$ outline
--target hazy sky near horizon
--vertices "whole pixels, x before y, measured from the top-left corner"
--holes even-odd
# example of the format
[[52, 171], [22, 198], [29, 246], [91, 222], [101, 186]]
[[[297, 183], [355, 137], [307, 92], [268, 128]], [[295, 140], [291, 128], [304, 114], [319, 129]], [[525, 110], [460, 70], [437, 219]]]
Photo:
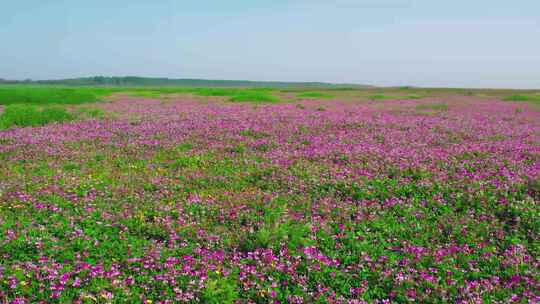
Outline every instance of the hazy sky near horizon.
[[0, 79], [54, 79], [97, 75], [114, 76], [128, 75], [183, 78], [300, 81], [319, 81], [389, 85], [540, 88], [540, 0], [462, 0], [444, 1], [422, 0], [200, 0], [114, 0], [27, 0], [3, 2], [0, 12]]

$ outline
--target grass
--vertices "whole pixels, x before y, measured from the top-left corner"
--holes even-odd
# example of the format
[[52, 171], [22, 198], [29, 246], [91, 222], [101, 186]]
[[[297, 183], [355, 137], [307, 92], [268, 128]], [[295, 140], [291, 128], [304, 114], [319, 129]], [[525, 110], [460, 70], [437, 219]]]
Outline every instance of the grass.
[[0, 105], [25, 104], [44, 105], [59, 104], [74, 104], [93, 103], [101, 101], [105, 97], [114, 93], [128, 93], [132, 96], [154, 98], [160, 98], [168, 94], [192, 94], [205, 97], [216, 96], [230, 97], [230, 101], [241, 102], [277, 102], [279, 98], [271, 95], [272, 89], [262, 88], [201, 88], [167, 87], [145, 88], [113, 87], [65, 87], [43, 86], [10, 85], [8, 86], [0, 86]]
[[161, 98], [163, 94], [161, 92], [157, 91], [136, 91], [138, 92], [134, 92], [130, 93], [130, 96], [137, 97], [156, 98]]
[[0, 86], [0, 105], [21, 104], [38, 104], [42, 105], [47, 104], [77, 104], [97, 102], [103, 97], [112, 93], [118, 89], [110, 88], [94, 88], [90, 87], [86, 88], [54, 87], [19, 86]]
[[271, 94], [269, 90], [255, 89], [251, 90], [247, 90], [239, 91], [230, 97], [228, 101], [237, 102], [250, 102], [261, 103], [268, 102], [272, 103], [280, 101], [279, 99]]
[[154, 98], [160, 98], [164, 95], [173, 94], [193, 94], [199, 96], [204, 96], [208, 97], [213, 96], [232, 96], [236, 94], [241, 91], [241, 89], [227, 88], [187, 88], [163, 87], [161, 88], [126, 88], [123, 90], [129, 91], [131, 96], [143, 97]]
[[243, 91], [241, 89], [225, 88], [197, 88], [193, 90], [194, 95], [205, 96], [233, 96]]
[[443, 103], [435, 103], [433, 104], [421, 104], [416, 106], [416, 109], [419, 110], [428, 110], [443, 111], [447, 111], [449, 108], [447, 104]]
[[416, 94], [411, 94], [404, 96], [398, 96], [388, 95], [380, 93], [376, 93], [378, 94], [375, 94], [368, 96], [369, 99], [374, 101], [375, 100], [381, 100], [400, 99], [410, 99], [415, 100], [424, 98], [423, 97], [423, 96]]
[[[200, 87], [81, 87], [34, 85], [0, 85], [0, 105], [21, 104], [49, 105], [54, 104], [75, 104], [93, 103], [101, 101], [107, 96], [116, 93], [127, 93], [132, 96], [152, 98], [162, 98], [169, 94], [192, 94], [198, 96], [213, 97], [225, 97], [234, 102], [277, 102], [278, 98], [271, 93], [278, 89], [266, 88], [222, 88]], [[367, 97], [371, 100], [412, 99], [420, 99], [426, 96], [441, 93], [457, 93], [464, 94], [472, 91], [475, 95], [482, 94], [500, 97], [508, 101], [520, 101], [540, 104], [540, 96], [537, 91], [485, 90], [441, 89], [427, 89], [407, 88], [404, 96], [404, 89], [394, 89], [390, 88], [373, 90]], [[278, 92], [294, 92], [298, 98], [328, 99], [341, 95], [340, 91], [347, 91], [347, 88], [339, 88], [313, 91], [313, 88], [296, 88], [292, 89], [279, 89]]]
[[509, 101], [530, 101], [531, 99], [531, 97], [526, 95], [521, 95], [515, 94], [517, 95], [511, 95], [507, 97], [504, 98], [504, 100]]
[[502, 100], [513, 102], [525, 102], [530, 104], [538, 108], [540, 108], [540, 95], [528, 95], [518, 94], [514, 94], [506, 97]]
[[527, 95], [513, 94], [515, 95], [511, 95], [504, 98], [505, 101], [517, 101], [536, 102], [540, 102], [540, 96], [538, 95], [530, 96], [532, 95]]
[[300, 98], [317, 98], [330, 99], [334, 97], [333, 95], [327, 93], [317, 92], [306, 92], [298, 94], [297, 93], [297, 97]]
[[[35, 132], [0, 132], [0, 255], [3, 259], [0, 274], [0, 297], [4, 302], [105, 303], [141, 303], [181, 302], [181, 296], [189, 293], [192, 303], [254, 303], [281, 302], [323, 303], [329, 298], [376, 303], [388, 298], [392, 303], [473, 301], [479, 294], [485, 302], [506, 303], [517, 295], [534, 293], [539, 246], [540, 178], [524, 180], [489, 174], [506, 170], [514, 175], [533, 169], [540, 156], [522, 135], [538, 131], [534, 121], [506, 124], [508, 107], [501, 107], [498, 112], [482, 113], [491, 106], [459, 107], [440, 102], [406, 102], [410, 110], [427, 109], [419, 115], [448, 116], [445, 120], [411, 116], [409, 111], [396, 112], [380, 103], [343, 105], [330, 102], [284, 107], [265, 107], [255, 104], [240, 107], [256, 111], [234, 111], [222, 103], [187, 109], [172, 108], [162, 118], [152, 113], [144, 126], [132, 128], [125, 123], [98, 122], [95, 127], [120, 133], [111, 138], [106, 132], [82, 132], [75, 140], [56, 141], [52, 150], [46, 136], [31, 144]], [[252, 103], [265, 95], [273, 97], [273, 91], [248, 89], [224, 90], [183, 89], [190, 94], [227, 94], [221, 100], [242, 96]], [[8, 118], [19, 110], [24, 121], [44, 114], [52, 105], [7, 105]], [[74, 115], [101, 116], [93, 105], [69, 106]], [[134, 92], [150, 92], [148, 96], [181, 91], [170, 88]], [[456, 138], [474, 150], [455, 149]], [[50, 139], [67, 131], [48, 129]], [[160, 135], [158, 146], [144, 144]], [[501, 122], [507, 126], [503, 135], [498, 132]], [[446, 110], [450, 105], [454, 111], [443, 113], [431, 110]], [[516, 146], [521, 154], [506, 153]], [[469, 178], [479, 172], [484, 178]], [[170, 125], [170, 114], [178, 118]], [[382, 148], [365, 150], [374, 144]], [[310, 115], [315, 106], [320, 113]]]
[[367, 97], [371, 100], [386, 100], [394, 98], [395, 97], [387, 95], [381, 94], [374, 94]]
[[106, 116], [105, 112], [101, 109], [97, 108], [87, 108], [81, 107], [74, 110], [74, 114], [78, 117], [81, 116], [96, 119], [101, 119], [105, 117]]
[[75, 115], [68, 112], [64, 109], [56, 107], [46, 107], [42, 109], [32, 105], [8, 105], [0, 115], [0, 129], [5, 129], [13, 126], [24, 127], [32, 126], [32, 127], [45, 125], [54, 122], [63, 122], [75, 119]]

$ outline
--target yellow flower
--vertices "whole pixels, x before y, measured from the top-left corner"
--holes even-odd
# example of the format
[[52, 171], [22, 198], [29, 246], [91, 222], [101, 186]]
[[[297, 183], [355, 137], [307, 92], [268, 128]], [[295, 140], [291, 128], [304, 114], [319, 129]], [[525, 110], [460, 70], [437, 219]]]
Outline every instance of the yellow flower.
[[84, 294], [83, 297], [83, 298], [88, 299], [90, 299], [96, 302], [97, 302], [97, 298], [92, 295], [88, 294]]

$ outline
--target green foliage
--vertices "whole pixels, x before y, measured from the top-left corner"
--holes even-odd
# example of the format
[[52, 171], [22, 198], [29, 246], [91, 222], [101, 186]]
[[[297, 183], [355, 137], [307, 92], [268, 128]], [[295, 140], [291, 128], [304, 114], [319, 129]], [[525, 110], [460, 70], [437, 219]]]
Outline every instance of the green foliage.
[[421, 104], [416, 106], [416, 109], [419, 110], [428, 110], [443, 111], [447, 111], [449, 108], [447, 104], [443, 103], [433, 103], [431, 104]]
[[[504, 100], [509, 101], [530, 101], [536, 99], [538, 99], [536, 98], [531, 96], [525, 95], [514, 94], [504, 98]], [[540, 98], [540, 97], [538, 97], [539, 100]]]
[[531, 104], [536, 106], [540, 106], [540, 95], [526, 95], [514, 94], [516, 95], [511, 95], [504, 98], [505, 101], [520, 102], [527, 102]]
[[0, 128], [8, 128], [12, 126], [24, 127], [31, 126], [40, 126], [54, 122], [63, 122], [72, 120], [76, 117], [64, 109], [55, 107], [47, 107], [40, 110], [38, 107], [29, 105], [10, 105], [5, 108], [4, 112], [0, 116]]
[[311, 98], [316, 99], [321, 98], [326, 99], [330, 99], [334, 97], [333, 95], [327, 93], [317, 92], [305, 92], [303, 93], [297, 94], [297, 97], [300, 98]]
[[115, 90], [103, 88], [73, 88], [63, 87], [31, 86], [0, 86], [0, 104], [6, 105], [13, 104], [38, 104], [42, 105], [47, 104], [76, 104], [96, 102], [100, 100], [100, 98], [113, 92]]
[[269, 136], [269, 135], [263, 132], [260, 132], [249, 129], [245, 129], [240, 132], [240, 135], [247, 137], [250, 137], [255, 139], [259, 139], [264, 138]]
[[238, 91], [237, 93], [230, 97], [229, 101], [236, 102], [251, 102], [260, 103], [268, 102], [272, 103], [280, 101], [278, 98], [270, 94], [269, 90], [258, 90], [252, 89], [254, 90], [248, 90]]
[[42, 86], [8, 85], [10, 86], [0, 86], [0, 105], [21, 104], [34, 104], [38, 105], [55, 104], [77, 104], [98, 102], [108, 95], [115, 93], [128, 93], [132, 96], [154, 98], [160, 98], [168, 94], [192, 94], [200, 96], [223, 96], [230, 97], [230, 101], [241, 102], [277, 102], [279, 99], [271, 94], [272, 89], [262, 88], [213, 88], [207, 87], [199, 88], [177, 87], [141, 87], [137, 88], [121, 87], [64, 87]]
[[233, 96], [241, 91], [240, 89], [222, 88], [198, 88], [193, 90], [194, 94], [201, 96]]
[[204, 160], [204, 157], [198, 155], [194, 155], [192, 156], [182, 156], [178, 157], [171, 167], [174, 169], [178, 169], [185, 168], [195, 169], [199, 167], [203, 164]]
[[157, 98], [161, 98], [162, 96], [162, 92], [158, 91], [138, 91], [130, 93], [130, 96], [136, 97], [140, 97]]
[[193, 145], [191, 142], [184, 142], [184, 143], [177, 145], [175, 150], [177, 150], [179, 152], [185, 152], [193, 149], [194, 146]]
[[374, 94], [367, 97], [371, 100], [385, 100], [394, 98], [394, 97], [382, 94]]
[[205, 288], [203, 292], [202, 299], [204, 303], [227, 304], [231, 304], [235, 302], [238, 298], [238, 289], [237, 282], [235, 278], [227, 278], [217, 275], [207, 280]]
[[287, 199], [283, 197], [277, 197], [270, 206], [264, 209], [264, 215], [262, 219], [263, 223], [257, 230], [250, 234], [246, 235], [240, 245], [241, 250], [246, 251], [251, 251], [257, 248], [267, 248], [278, 249], [281, 244], [287, 244], [290, 250], [295, 250], [299, 247], [309, 245], [311, 242], [308, 237], [311, 229], [304, 223], [293, 221], [285, 218], [288, 207]]
[[422, 96], [417, 94], [401, 95], [394, 96], [392, 95], [387, 95], [383, 93], [379, 93], [375, 94], [368, 96], [369, 99], [374, 101], [375, 100], [381, 100], [400, 99], [422, 99]]
[[102, 109], [96, 108], [78, 108], [73, 111], [77, 116], [81, 116], [96, 119], [100, 119], [104, 118], [106, 114], [105, 113]]
[[[62, 143], [66, 154], [26, 153], [27, 146], [11, 152], [0, 152], [0, 177], [0, 215], [0, 253], [3, 263], [0, 275], [0, 289], [7, 301], [24, 296], [32, 303], [40, 301], [98, 303], [157, 303], [166, 299], [179, 301], [180, 292], [191, 292], [196, 303], [272, 302], [289, 303], [296, 294], [307, 303], [324, 303], [329, 293], [314, 296], [323, 286], [336, 298], [353, 298], [373, 302], [388, 298], [393, 302], [447, 302], [463, 300], [463, 286], [495, 277], [506, 283], [517, 275], [527, 278], [511, 288], [501, 285], [480, 295], [484, 301], [505, 303], [514, 294], [519, 294], [536, 275], [532, 266], [540, 251], [540, 204], [540, 179], [536, 176], [529, 181], [498, 188], [489, 183], [451, 178], [454, 167], [447, 166], [449, 178], [440, 180], [432, 168], [439, 165], [435, 162], [417, 167], [408, 161], [398, 164], [389, 162], [373, 176], [334, 176], [334, 168], [368, 168], [370, 155], [332, 151], [325, 159], [304, 157], [284, 166], [260, 155], [259, 151], [269, 151], [282, 142], [281, 134], [250, 122], [231, 129], [218, 145], [210, 145], [203, 137], [196, 135], [154, 147], [138, 145], [109, 145], [100, 140]], [[131, 88], [131, 92], [149, 96], [178, 93], [208, 96], [233, 96], [252, 91], [272, 94], [270, 90], [239, 89]], [[461, 170], [479, 170], [494, 156], [490, 149], [452, 154]], [[314, 125], [300, 123], [290, 127], [295, 136], [291, 143], [300, 148], [317, 147]], [[21, 111], [23, 124], [51, 110], [35, 105], [8, 105], [2, 117]], [[431, 115], [439, 115], [449, 107], [443, 103], [411, 106], [409, 110], [424, 109]], [[75, 116], [99, 117], [105, 114], [90, 105], [73, 109]], [[72, 273], [59, 297], [51, 300], [51, 287], [58, 283], [63, 273]], [[483, 134], [478, 142], [506, 140], [511, 135]], [[535, 164], [540, 156], [535, 151], [520, 151], [523, 160]], [[371, 126], [361, 121], [343, 122], [344, 128], [367, 129]], [[0, 137], [0, 147], [17, 146], [17, 138]], [[372, 139], [385, 144], [391, 136], [377, 131]], [[302, 113], [326, 109], [317, 104]], [[403, 271], [408, 272], [406, 280], [395, 280]], [[82, 278], [81, 286], [74, 287], [75, 276]], [[115, 295], [110, 300], [102, 295], [105, 290]], [[418, 298], [407, 297], [409, 291], [418, 292]], [[84, 261], [90, 269], [79, 269]], [[246, 108], [266, 106], [255, 104]]]
[[539, 107], [540, 107], [540, 95], [531, 95], [513, 94], [515, 95], [511, 95], [504, 98], [505, 101], [518, 102], [526, 102], [534, 106]]

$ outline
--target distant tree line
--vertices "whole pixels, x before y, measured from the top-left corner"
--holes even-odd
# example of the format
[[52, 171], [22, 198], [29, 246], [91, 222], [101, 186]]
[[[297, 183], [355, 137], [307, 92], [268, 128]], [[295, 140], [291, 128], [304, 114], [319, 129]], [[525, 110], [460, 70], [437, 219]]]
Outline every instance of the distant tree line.
[[0, 78], [0, 84], [14, 84], [21, 83], [21, 81], [12, 80], [8, 80]]
[[[320, 82], [284, 82], [262, 81], [226, 80], [185, 79], [157, 78], [130, 76], [120, 77], [93, 76], [93, 77], [76, 78], [56, 80], [40, 80], [34, 81], [30, 80], [18, 81], [0, 79], [0, 84], [33, 84], [56, 85], [81, 86], [167, 86], [204, 87], [292, 87], [296, 86], [301, 87], [341, 87], [346, 85], [333, 84]], [[347, 85], [345, 86], [366, 87], [361, 85]]]

